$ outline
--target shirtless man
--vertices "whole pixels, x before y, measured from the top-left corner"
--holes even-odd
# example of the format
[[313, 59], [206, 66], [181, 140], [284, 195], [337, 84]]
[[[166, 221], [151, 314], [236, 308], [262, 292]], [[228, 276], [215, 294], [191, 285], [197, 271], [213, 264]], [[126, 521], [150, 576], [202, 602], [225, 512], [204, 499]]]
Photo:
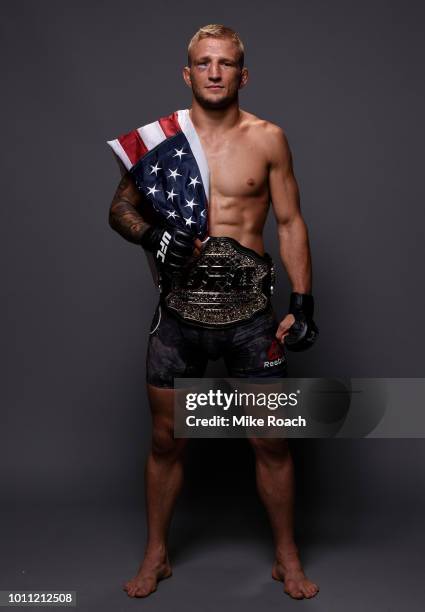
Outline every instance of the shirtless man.
[[[298, 324], [314, 330], [311, 290], [312, 277], [308, 232], [300, 211], [298, 186], [293, 172], [291, 154], [284, 132], [277, 126], [239, 108], [238, 91], [248, 82], [248, 72], [244, 65], [244, 51], [242, 42], [234, 31], [223, 26], [212, 25], [200, 29], [191, 40], [188, 51], [189, 61], [183, 72], [183, 78], [192, 91], [192, 104], [189, 115], [207, 159], [210, 176], [208, 207], [208, 232], [211, 242], [223, 236], [227, 246], [264, 264], [265, 253], [262, 235], [270, 201], [277, 220], [280, 254], [293, 288], [289, 312], [280, 322], [268, 311], [255, 317], [255, 334], [246, 322], [238, 323], [230, 330], [247, 329], [248, 342], [262, 342], [265, 333], [278, 349], [280, 366], [270, 375], [283, 376], [284, 346]], [[183, 481], [183, 452], [188, 440], [173, 437], [173, 376], [184, 376], [183, 372], [157, 361], [175, 349], [175, 364], [189, 358], [187, 348], [175, 346], [171, 338], [166, 351], [157, 351], [152, 343], [166, 340], [175, 332], [192, 333], [190, 323], [182, 323], [162, 307], [162, 319], [154, 318], [147, 359], [147, 386], [153, 421], [152, 447], [147, 460], [145, 477], [148, 533], [145, 555], [136, 576], [123, 586], [129, 597], [144, 597], [156, 590], [158, 582], [172, 574], [167, 551], [167, 534], [174, 505]], [[293, 465], [286, 439], [249, 439], [255, 452], [258, 491], [270, 518], [275, 540], [275, 558], [271, 577], [284, 583], [285, 592], [297, 599], [314, 597], [320, 588], [304, 575], [293, 534]], [[110, 223], [124, 238], [160, 255], [159, 242], [163, 234], [152, 223], [149, 208], [124, 165], [119, 161], [123, 175], [110, 208]], [[200, 239], [181, 231], [177, 235], [170, 229], [167, 256], [174, 272], [193, 254], [198, 257], [204, 247]], [[246, 375], [250, 376], [257, 371], [252, 365], [228, 362], [235, 367], [231, 375], [242, 376], [241, 368], [246, 366]], [[199, 350], [190, 368], [183, 371], [190, 376], [203, 375], [195, 370], [201, 359]], [[213, 339], [217, 330], [208, 331]]]

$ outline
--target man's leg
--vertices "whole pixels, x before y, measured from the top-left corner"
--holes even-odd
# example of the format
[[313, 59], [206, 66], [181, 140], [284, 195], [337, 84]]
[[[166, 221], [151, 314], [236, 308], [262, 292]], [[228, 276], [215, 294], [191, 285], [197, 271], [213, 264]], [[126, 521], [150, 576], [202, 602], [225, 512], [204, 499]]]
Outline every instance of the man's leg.
[[184, 450], [187, 444], [187, 439], [173, 439], [173, 421], [174, 389], [162, 388], [147, 384], [148, 392], [151, 407], [153, 432], [151, 449], [147, 459], [145, 473], [145, 485], [148, 535], [144, 558], [137, 573], [134, 578], [125, 584], [124, 588], [130, 597], [144, 597], [155, 591], [159, 580], [171, 576], [172, 572], [167, 553], [167, 536], [174, 506], [183, 482], [183, 460]]
[[147, 388], [152, 417], [152, 445], [146, 462], [145, 481], [148, 537], [144, 557], [136, 576], [123, 586], [129, 596], [145, 597], [155, 590], [159, 580], [172, 574], [167, 552], [167, 535], [175, 502], [183, 482], [183, 458], [187, 439], [174, 439], [174, 377], [199, 377], [203, 375], [208, 361], [206, 354], [199, 349], [199, 336], [197, 330], [183, 325], [168, 313], [164, 307], [158, 305], [151, 325], [146, 360]]
[[285, 582], [285, 592], [291, 596], [298, 599], [313, 597], [319, 591], [319, 587], [305, 576], [299, 557], [298, 550], [294, 540], [294, 481], [293, 462], [286, 439], [268, 439], [250, 438], [250, 442], [255, 452], [256, 460], [256, 476], [258, 492], [266, 508], [270, 519], [275, 541], [276, 556], [272, 571], [273, 578]]
[[[285, 591], [294, 598], [312, 597], [319, 591], [318, 586], [307, 579], [303, 571], [294, 539], [293, 525], [294, 481], [293, 465], [287, 441], [283, 439], [253, 439], [249, 440], [254, 449], [256, 457], [256, 474], [258, 491], [269, 515], [275, 540], [276, 557], [272, 572], [272, 577], [285, 582]], [[225, 358], [230, 377], [246, 379], [249, 391], [253, 390], [252, 378], [260, 378], [272, 381], [273, 378], [285, 378], [287, 374], [286, 365], [286, 357], [283, 345], [278, 342], [275, 336], [279, 323], [272, 309], [250, 322], [239, 326], [230, 340], [231, 347]]]

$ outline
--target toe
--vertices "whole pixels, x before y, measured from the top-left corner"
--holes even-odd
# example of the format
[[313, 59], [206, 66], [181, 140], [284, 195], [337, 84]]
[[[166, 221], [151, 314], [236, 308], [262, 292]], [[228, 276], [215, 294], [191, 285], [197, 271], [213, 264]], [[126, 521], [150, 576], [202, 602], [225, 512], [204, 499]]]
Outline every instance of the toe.
[[136, 590], [136, 596], [139, 597], [146, 597], [156, 589], [156, 584], [154, 580], [152, 579], [145, 579], [142, 584], [138, 585], [137, 589]]
[[132, 592], [134, 591], [134, 583], [131, 581], [129, 581], [124, 584], [123, 588], [127, 593], [128, 595], [132, 596]]
[[139, 587], [136, 591], [135, 596], [138, 597], [146, 597], [152, 593], [156, 590], [155, 586], [146, 585], [142, 587]]
[[287, 594], [296, 599], [300, 599], [304, 598], [304, 596], [300, 589], [296, 588], [292, 588], [288, 587], [289, 588], [284, 589]]
[[318, 589], [317, 585], [313, 584], [310, 584], [306, 589], [306, 596], [312, 598], [310, 597], [314, 597], [317, 593], [319, 589]]

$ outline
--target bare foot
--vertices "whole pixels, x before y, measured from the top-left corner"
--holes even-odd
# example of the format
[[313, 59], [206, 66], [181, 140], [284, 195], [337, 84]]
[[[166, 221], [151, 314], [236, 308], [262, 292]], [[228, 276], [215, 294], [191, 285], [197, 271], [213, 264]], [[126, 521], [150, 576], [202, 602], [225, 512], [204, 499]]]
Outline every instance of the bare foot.
[[305, 576], [297, 551], [292, 551], [281, 554], [276, 558], [272, 571], [272, 577], [276, 580], [284, 582], [285, 587], [284, 591], [292, 597], [296, 599], [311, 598], [315, 596], [319, 591], [318, 585], [311, 581]]
[[170, 577], [172, 573], [171, 567], [167, 555], [155, 556], [147, 554], [144, 559], [135, 577], [123, 585], [123, 588], [127, 593], [129, 597], [146, 597], [157, 590], [157, 583], [161, 580]]

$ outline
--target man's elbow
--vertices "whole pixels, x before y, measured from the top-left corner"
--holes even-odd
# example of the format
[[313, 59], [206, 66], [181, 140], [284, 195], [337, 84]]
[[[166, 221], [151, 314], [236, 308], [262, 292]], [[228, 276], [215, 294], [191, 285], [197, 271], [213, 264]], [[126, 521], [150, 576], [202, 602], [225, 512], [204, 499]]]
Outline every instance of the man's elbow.
[[113, 204], [111, 204], [111, 205], [108, 212], [108, 223], [111, 228], [115, 231], [117, 231], [117, 227], [116, 218], [113, 211]]
[[298, 213], [287, 217], [281, 218], [277, 220], [277, 226], [279, 235], [284, 235], [304, 230], [307, 231], [307, 228], [301, 213]]

